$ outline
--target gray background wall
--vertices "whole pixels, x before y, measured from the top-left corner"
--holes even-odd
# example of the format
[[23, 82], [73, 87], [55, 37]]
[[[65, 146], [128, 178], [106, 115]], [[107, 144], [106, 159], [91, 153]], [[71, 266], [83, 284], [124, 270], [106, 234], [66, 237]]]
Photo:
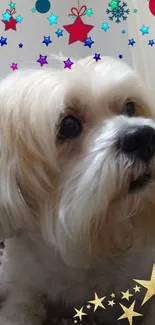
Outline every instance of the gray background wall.
[[[35, 6], [35, 0], [13, 0], [16, 4], [16, 13], [14, 17], [21, 15], [24, 20], [16, 25], [17, 31], [10, 30], [4, 31], [4, 25], [2, 21], [0, 21], [0, 37], [7, 37], [7, 46], [0, 46], [0, 77], [1, 77], [9, 72], [15, 73], [10, 68], [12, 62], [18, 63], [18, 68], [21, 69], [27, 67], [35, 67], [41, 69], [47, 68], [47, 65], [41, 68], [39, 64], [35, 61], [39, 58], [39, 54], [48, 56], [47, 60], [50, 64], [50, 55], [53, 53], [57, 54], [61, 51], [66, 58], [71, 57], [80, 58], [88, 55], [92, 55], [96, 52], [102, 55], [110, 55], [117, 57], [122, 54], [125, 61], [132, 65], [132, 60], [131, 49], [128, 44], [128, 38], [134, 35], [128, 35], [128, 20], [118, 24], [112, 21], [109, 21], [106, 11], [110, 0], [90, 0], [80, 1], [80, 5], [85, 4], [88, 8], [92, 8], [94, 14], [89, 17], [87, 16], [82, 17], [83, 22], [96, 26], [89, 34], [94, 42], [91, 48], [85, 47], [83, 43], [77, 42], [71, 45], [68, 45], [69, 34], [64, 30], [64, 36], [58, 38], [55, 33], [58, 28], [63, 29], [63, 25], [74, 23], [74, 19], [68, 16], [71, 7], [77, 7], [78, 1], [76, 0], [51, 0], [51, 7], [50, 11], [44, 14], [34, 13], [30, 10]], [[9, 0], [0, 0], [0, 8], [1, 20], [3, 15], [8, 7]], [[58, 17], [58, 24], [50, 26], [48, 19], [52, 11]], [[51, 36], [52, 43], [47, 47], [42, 42], [44, 36]], [[103, 22], [108, 22], [110, 28], [105, 32], [101, 27]], [[23, 43], [23, 48], [19, 48], [18, 43]], [[122, 29], [126, 30], [126, 34], [122, 34]], [[130, 7], [131, 0], [128, 0], [128, 7]], [[136, 15], [132, 12], [130, 15]]]

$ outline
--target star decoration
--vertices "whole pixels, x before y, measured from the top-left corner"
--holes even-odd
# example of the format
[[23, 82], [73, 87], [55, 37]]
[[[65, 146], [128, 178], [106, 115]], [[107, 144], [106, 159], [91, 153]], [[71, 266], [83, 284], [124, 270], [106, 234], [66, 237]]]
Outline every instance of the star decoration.
[[2, 20], [2, 21], [5, 25], [5, 31], [11, 29], [16, 31], [16, 26], [17, 22], [16, 19], [15, 19], [12, 17], [11, 17], [9, 22], [7, 21]]
[[13, 71], [18, 70], [18, 64], [14, 63], [12, 63], [12, 65], [10, 67]]
[[75, 63], [71, 62], [70, 58], [69, 57], [66, 61], [62, 61], [64, 62], [64, 68], [68, 68], [71, 69], [71, 66]]
[[136, 43], [133, 38], [131, 39], [129, 39], [128, 43], [129, 41], [128, 45], [134, 46], [135, 42]]
[[100, 61], [101, 59], [100, 54], [95, 53], [94, 57], [92, 58], [96, 60], [97, 63], [99, 59]]
[[63, 36], [63, 30], [62, 30], [58, 28], [56, 32], [54, 33], [58, 36], [57, 37]]
[[113, 293], [111, 294], [111, 298], [115, 298], [116, 295]]
[[125, 34], [126, 32], [127, 31], [123, 29], [122, 32], [122, 34]]
[[133, 289], [134, 289], [135, 293], [138, 292], [140, 292], [140, 287], [136, 285]]
[[1, 48], [3, 45], [7, 45], [7, 38], [1, 37], [0, 42]]
[[56, 16], [52, 13], [50, 17], [46, 18], [49, 20], [51, 26], [53, 24], [57, 24], [57, 22], [58, 16]]
[[143, 306], [151, 297], [155, 295], [155, 265], [154, 263], [152, 273], [150, 281], [140, 280], [133, 280], [136, 282], [146, 288], [147, 290], [146, 294], [142, 303]]
[[16, 21], [20, 23], [22, 22], [23, 18], [22, 19], [21, 15], [17, 15], [19, 16], [16, 16]]
[[135, 303], [136, 302], [135, 300], [129, 308], [128, 308], [121, 304], [120, 305], [124, 312], [124, 314], [118, 318], [118, 320], [125, 319], [127, 318], [130, 325], [134, 324], [133, 323], [133, 322], [132, 318], [134, 317], [143, 316], [143, 315], [138, 313], [134, 311]]
[[9, 4], [10, 10], [13, 9], [15, 9], [16, 3], [10, 2]]
[[43, 56], [41, 54], [39, 58], [36, 62], [40, 63], [41, 68], [44, 64], [48, 64], [47, 60], [47, 56]]
[[128, 289], [126, 292], [121, 292], [122, 294], [122, 298], [120, 299], [125, 299], [129, 301], [130, 297], [134, 295], [132, 293], [131, 295]]
[[108, 301], [108, 305], [112, 307], [116, 304], [115, 303], [112, 299], [111, 301]]
[[143, 25], [140, 30], [142, 33], [142, 35], [149, 34], [149, 30], [148, 32], [149, 28], [150, 27], [146, 27], [145, 25]]
[[79, 310], [78, 310], [75, 308], [74, 308], [76, 312], [76, 316], [75, 314], [74, 319], [75, 317], [79, 317], [80, 321], [82, 321], [82, 316], [87, 315], [86, 313], [83, 313], [83, 307]]
[[87, 305], [86, 307], [87, 309], [91, 309], [91, 305]]
[[119, 56], [119, 59], [122, 59], [123, 57], [123, 55], [121, 53]]
[[112, 0], [108, 5], [110, 6], [112, 10], [115, 9], [117, 9], [120, 1], [116, 0]]
[[136, 9], [134, 9], [133, 12], [136, 13], [139, 11]]
[[69, 44], [71, 44], [75, 42], [80, 41], [84, 43], [88, 36], [87, 35], [90, 31], [91, 30], [92, 30], [94, 26], [92, 25], [84, 24], [79, 15], [78, 17], [77, 15], [76, 19], [73, 24], [65, 25], [63, 26], [66, 31], [70, 34], [69, 40]]
[[155, 44], [154, 40], [149, 40], [148, 46], [149, 44], [151, 47]]
[[110, 28], [108, 23], [102, 23], [101, 30], [102, 28], [105, 32]]
[[33, 14], [34, 13], [36, 12], [36, 8], [32, 8], [31, 10]]
[[93, 43], [94, 45], [94, 41], [90, 38], [92, 37], [87, 37], [89, 38], [86, 38], [84, 46], [88, 46], [90, 49]]
[[42, 43], [46, 44], [47, 47], [51, 42], [52, 44], [51, 38], [50, 40], [50, 36], [44, 36], [44, 39]]
[[93, 13], [92, 8], [87, 8], [86, 11], [86, 15], [90, 17]]
[[98, 307], [100, 307], [104, 309], [106, 309], [104, 305], [103, 306], [102, 301], [107, 297], [103, 297], [99, 298], [97, 294], [95, 292], [95, 299], [91, 301], [88, 302], [94, 305], [94, 313], [96, 311]]
[[4, 21], [8, 21], [9, 22], [12, 16], [11, 17], [11, 13], [10, 15], [7, 11], [6, 13], [2, 14], [3, 18]]

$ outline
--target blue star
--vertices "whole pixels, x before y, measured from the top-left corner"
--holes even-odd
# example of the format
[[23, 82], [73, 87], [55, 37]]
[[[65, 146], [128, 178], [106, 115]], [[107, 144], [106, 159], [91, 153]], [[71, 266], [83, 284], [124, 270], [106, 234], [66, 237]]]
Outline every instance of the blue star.
[[134, 46], [135, 42], [136, 43], [133, 38], [131, 39], [129, 39], [128, 43], [129, 41], [128, 45]]
[[122, 59], [123, 57], [123, 55], [121, 53], [119, 56], [119, 59]]
[[50, 17], [46, 18], [49, 20], [51, 26], [53, 24], [57, 24], [57, 22], [58, 16], [56, 16], [52, 13]]
[[126, 30], [122, 30], [122, 34], [125, 34], [126, 32]]
[[94, 60], [95, 58], [96, 62], [99, 60], [101, 60], [100, 54], [96, 54], [96, 52], [93, 58]]
[[23, 46], [23, 44], [21, 43], [19, 43], [19, 48], [22, 48]]
[[147, 27], [144, 25], [143, 25], [140, 30], [142, 33], [142, 35], [149, 34], [148, 29], [149, 31], [149, 27]]
[[11, 17], [11, 13], [10, 15], [7, 11], [6, 13], [2, 14], [3, 18], [4, 21], [8, 21], [9, 22], [12, 16]]
[[105, 32], [110, 28], [108, 24], [108, 23], [102, 23], [101, 30], [102, 28]]
[[94, 41], [90, 38], [92, 37], [89, 37], [85, 39], [85, 43], [84, 46], [88, 46], [90, 49], [93, 43], [94, 45]]
[[46, 36], [48, 37], [44, 36], [44, 39], [42, 43], [46, 44], [47, 47], [51, 42], [52, 44], [51, 38], [50, 40], [50, 36]]
[[151, 47], [155, 44], [154, 40], [149, 40], [148, 46], [149, 44]]
[[57, 37], [63, 36], [63, 30], [62, 30], [58, 28], [56, 32], [54, 33], [58, 36]]
[[19, 15], [17, 17], [16, 15], [16, 20], [18, 23], [22, 23], [20, 22], [24, 19]]
[[6, 43], [7, 39], [8, 38], [1, 37], [0, 42], [2, 48], [3, 45], [7, 45], [7, 41]]

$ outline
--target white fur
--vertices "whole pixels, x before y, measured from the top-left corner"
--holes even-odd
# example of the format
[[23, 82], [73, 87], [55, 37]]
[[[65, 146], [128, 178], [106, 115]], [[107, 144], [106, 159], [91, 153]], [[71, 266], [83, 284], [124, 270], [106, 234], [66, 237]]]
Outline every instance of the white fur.
[[[1, 291], [6, 299], [0, 314], [0, 325], [40, 325], [46, 315], [43, 308], [43, 298], [52, 304], [62, 301], [65, 306], [75, 307], [92, 299], [95, 291], [100, 295], [111, 293], [111, 287], [118, 295], [122, 289], [127, 290], [133, 278], [148, 279], [154, 260], [154, 220], [155, 204], [154, 200], [155, 180], [155, 162], [153, 158], [148, 167], [152, 173], [152, 182], [141, 191], [133, 194], [128, 193], [131, 176], [136, 178], [146, 172], [146, 164], [138, 162], [135, 165], [129, 157], [117, 152], [115, 145], [118, 138], [129, 126], [150, 125], [155, 129], [153, 101], [139, 77], [126, 64], [106, 56], [96, 63], [90, 57], [76, 62], [71, 71], [51, 69], [47, 70], [15, 72], [0, 83], [0, 133], [1, 137], [0, 180], [0, 236], [6, 239], [6, 248], [1, 271]], [[56, 135], [60, 116], [68, 112], [79, 117], [84, 125], [81, 137], [62, 144], [57, 142]], [[129, 100], [135, 101], [139, 116], [132, 118], [121, 115], [124, 103]], [[103, 316], [106, 322], [116, 315]], [[151, 310], [149, 325], [154, 324]]]

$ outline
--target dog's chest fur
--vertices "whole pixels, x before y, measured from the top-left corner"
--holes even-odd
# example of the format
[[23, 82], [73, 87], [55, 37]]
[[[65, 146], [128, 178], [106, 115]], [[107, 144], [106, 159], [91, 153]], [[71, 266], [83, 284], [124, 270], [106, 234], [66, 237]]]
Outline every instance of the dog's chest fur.
[[[60, 258], [51, 248], [46, 245], [38, 238], [29, 238], [26, 236], [22, 236], [19, 238], [14, 238], [6, 241], [6, 252], [3, 257], [1, 275], [1, 282], [6, 283], [11, 282], [14, 287], [33, 290], [46, 296], [48, 303], [53, 304], [61, 304], [68, 308], [74, 312], [74, 307], [77, 308], [86, 305], [88, 300], [94, 300], [95, 291], [99, 297], [106, 296], [105, 302], [105, 306], [107, 306], [110, 299], [110, 295], [113, 291], [116, 295], [115, 301], [123, 303], [123, 299], [121, 302], [121, 291], [125, 292], [129, 289], [131, 293], [134, 293], [133, 288], [136, 284], [132, 279], [150, 280], [153, 264], [155, 261], [155, 252], [153, 249], [149, 249], [139, 252], [132, 252], [132, 254], [116, 263], [111, 263], [103, 260], [103, 264], [97, 267], [95, 266], [88, 270], [66, 267]], [[109, 322], [113, 320], [117, 315], [117, 311], [115, 307], [116, 313], [108, 313], [108, 320], [104, 313], [104, 319]], [[137, 293], [137, 299], [142, 302], [145, 292], [144, 290], [142, 293]], [[59, 309], [59, 315], [61, 312], [59, 307]]]

